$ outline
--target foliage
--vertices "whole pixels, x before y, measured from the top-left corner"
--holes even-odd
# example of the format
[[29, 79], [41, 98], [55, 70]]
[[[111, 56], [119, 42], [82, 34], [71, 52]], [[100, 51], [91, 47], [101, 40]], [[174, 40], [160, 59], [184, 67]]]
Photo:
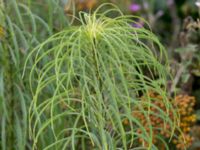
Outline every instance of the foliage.
[[[1, 122], [0, 126], [1, 130], [0, 147], [1, 150], [13, 149], [20, 150], [31, 149], [31, 144], [28, 139], [28, 135], [27, 133], [28, 129], [27, 122], [28, 109], [31, 99], [31, 95], [27, 87], [28, 80], [25, 76], [22, 80], [22, 72], [25, 59], [30, 50], [54, 32], [54, 28], [58, 26], [61, 27], [60, 25], [65, 22], [65, 27], [66, 25], [67, 19], [62, 18], [63, 21], [56, 25], [51, 25], [50, 22], [54, 23], [55, 18], [47, 16], [41, 17], [46, 11], [43, 8], [44, 12], [35, 13], [32, 11], [36, 11], [35, 6], [38, 6], [38, 1], [31, 1], [13, 0], [5, 1], [1, 0], [0, 3], [0, 32], [0, 65], [1, 63], [0, 72], [0, 118]], [[40, 7], [40, 8], [48, 6], [52, 8], [56, 6], [55, 9], [58, 10], [58, 5], [53, 4], [56, 2], [50, 0], [48, 3]], [[50, 16], [52, 12], [53, 14], [53, 10], [48, 10]], [[59, 16], [63, 16], [61, 12], [57, 11]], [[31, 9], [34, 5], [34, 10]]]
[[[33, 141], [33, 149], [77, 149], [128, 149], [132, 147], [152, 149], [157, 149], [153, 142], [153, 133], [154, 127], [148, 118], [152, 113], [150, 107], [157, 107], [148, 96], [148, 101], [144, 102], [140, 100], [140, 95], [146, 94], [150, 89], [160, 94], [164, 98], [162, 99], [166, 112], [158, 108], [158, 113], [161, 120], [166, 124], [170, 124], [170, 135], [172, 137], [177, 126], [177, 117], [176, 112], [171, 103], [167, 98], [166, 85], [166, 81], [169, 76], [168, 71], [168, 64], [164, 48], [155, 35], [150, 31], [144, 28], [133, 28], [131, 24], [136, 23], [133, 16], [124, 16], [121, 11], [116, 8], [110, 9], [102, 13], [99, 12], [105, 5], [101, 5], [93, 14], [89, 14], [82, 12], [79, 13], [80, 26], [72, 26], [52, 36], [44, 42], [40, 44], [29, 54], [25, 68], [31, 67], [29, 78], [30, 86], [33, 97], [29, 111], [29, 130], [31, 138]], [[139, 119], [132, 115], [132, 106], [137, 106], [139, 112], [143, 114], [148, 123], [148, 132]], [[128, 118], [133, 126], [128, 129], [124, 127], [123, 120]], [[138, 138], [143, 139], [148, 145], [142, 145], [137, 142]], [[115, 18], [110, 18], [109, 15], [112, 12], [120, 14]], [[29, 58], [33, 58], [33, 65], [28, 63]], [[169, 117], [169, 110], [173, 111], [172, 116], [173, 120]], [[140, 134], [136, 132], [138, 129], [142, 130]], [[146, 105], [147, 110], [140, 106]]]

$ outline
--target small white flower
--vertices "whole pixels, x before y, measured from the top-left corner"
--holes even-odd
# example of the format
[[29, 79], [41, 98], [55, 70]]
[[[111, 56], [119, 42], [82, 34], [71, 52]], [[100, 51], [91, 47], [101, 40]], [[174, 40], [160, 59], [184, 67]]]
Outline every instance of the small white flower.
[[200, 8], [200, 1], [197, 1], [195, 2], [196, 6]]

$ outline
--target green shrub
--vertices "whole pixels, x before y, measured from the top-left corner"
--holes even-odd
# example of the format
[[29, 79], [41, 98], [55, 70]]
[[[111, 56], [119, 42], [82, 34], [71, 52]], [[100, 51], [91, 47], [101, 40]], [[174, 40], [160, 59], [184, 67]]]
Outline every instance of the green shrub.
[[[157, 115], [166, 123], [171, 125], [169, 132], [172, 136], [177, 124], [176, 111], [170, 102], [167, 98], [166, 85], [166, 79], [169, 77], [167, 59], [164, 48], [155, 35], [150, 31], [144, 28], [135, 28], [131, 25], [137, 17], [129, 16], [124, 16], [115, 6], [111, 9], [99, 14], [104, 4], [91, 14], [80, 12], [79, 15], [80, 26], [72, 26], [52, 36], [44, 42], [36, 47], [28, 56], [25, 68], [31, 67], [29, 78], [30, 86], [33, 96], [29, 112], [29, 129], [30, 136], [33, 141], [33, 149], [71, 149], [76, 150], [80, 149], [84, 150], [91, 149], [107, 150], [137, 148], [157, 149], [152, 141], [153, 137], [152, 132], [154, 128], [149, 121], [149, 115]], [[154, 106], [149, 97], [146, 104], [139, 100], [141, 95], [147, 95], [149, 90], [155, 91], [162, 96], [167, 112], [159, 109], [157, 114], [152, 114], [149, 108]], [[139, 120], [132, 115], [132, 109], [135, 105], [145, 117], [148, 123], [149, 132], [142, 124]], [[130, 128], [126, 128], [123, 124], [123, 120], [128, 118], [131, 124]], [[117, 17], [111, 19], [108, 15], [113, 12], [118, 13]], [[168, 115], [168, 110], [173, 110], [173, 121]], [[138, 141], [139, 138], [145, 141], [148, 145], [141, 145]], [[31, 57], [33, 61], [33, 65], [29, 65], [28, 61]], [[141, 134], [136, 133], [136, 129], [141, 129]], [[158, 136], [158, 140], [164, 142], [162, 138]]]

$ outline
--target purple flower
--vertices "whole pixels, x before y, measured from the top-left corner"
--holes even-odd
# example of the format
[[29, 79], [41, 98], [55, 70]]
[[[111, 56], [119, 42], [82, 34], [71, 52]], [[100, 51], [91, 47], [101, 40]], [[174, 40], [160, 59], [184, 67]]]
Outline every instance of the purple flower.
[[135, 12], [139, 11], [141, 9], [141, 5], [134, 3], [132, 4], [131, 4], [129, 8], [131, 10], [129, 11]]

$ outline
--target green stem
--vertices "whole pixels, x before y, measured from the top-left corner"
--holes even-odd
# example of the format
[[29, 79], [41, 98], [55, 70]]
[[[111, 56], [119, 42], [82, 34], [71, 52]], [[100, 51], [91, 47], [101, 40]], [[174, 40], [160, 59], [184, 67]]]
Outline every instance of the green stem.
[[[98, 79], [100, 89], [102, 92], [103, 87], [102, 78], [101, 80], [100, 73], [100, 68], [98, 62], [98, 55], [96, 51], [95, 45], [96, 43], [95, 39], [93, 39], [92, 44], [92, 48], [93, 58], [95, 59], [93, 59], [95, 66], [97, 81]], [[103, 93], [102, 96], [103, 98]]]
[[[96, 49], [96, 42], [94, 38], [92, 41], [92, 47], [93, 59], [95, 66], [96, 73], [96, 77], [98, 81], [100, 92], [101, 90], [101, 95], [102, 99], [104, 99], [103, 88], [103, 84], [102, 79], [100, 73], [100, 67], [98, 63], [98, 55]], [[100, 133], [104, 134], [103, 133], [104, 125], [101, 120], [101, 116], [97, 115], [99, 116], [97, 116], [100, 124], [99, 123], [100, 127]], [[102, 135], [101, 140], [102, 140], [102, 144], [104, 145], [102, 145], [103, 149], [107, 150], [108, 148], [106, 142], [105, 136]], [[99, 107], [101, 107], [100, 104]]]

